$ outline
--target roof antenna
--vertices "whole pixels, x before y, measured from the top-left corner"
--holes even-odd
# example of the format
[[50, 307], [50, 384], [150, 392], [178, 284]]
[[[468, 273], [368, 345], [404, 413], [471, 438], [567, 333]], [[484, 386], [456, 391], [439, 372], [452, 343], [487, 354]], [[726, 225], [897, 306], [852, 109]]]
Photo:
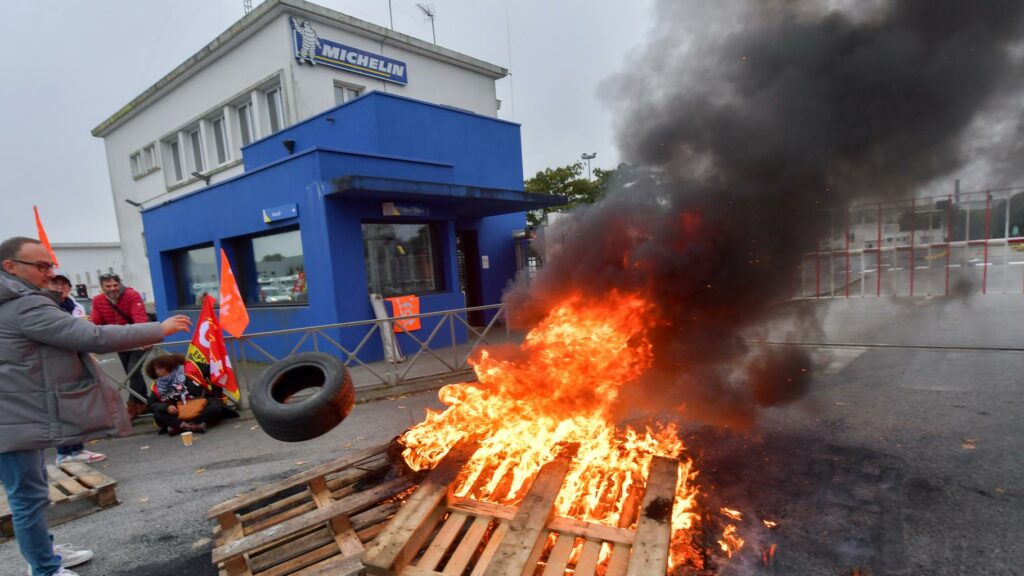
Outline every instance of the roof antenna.
[[425, 15], [430, 21], [432, 30], [433, 43], [436, 45], [436, 34], [434, 26], [434, 21], [435, 15], [434, 10], [432, 5], [426, 5], [418, 2], [417, 6]]

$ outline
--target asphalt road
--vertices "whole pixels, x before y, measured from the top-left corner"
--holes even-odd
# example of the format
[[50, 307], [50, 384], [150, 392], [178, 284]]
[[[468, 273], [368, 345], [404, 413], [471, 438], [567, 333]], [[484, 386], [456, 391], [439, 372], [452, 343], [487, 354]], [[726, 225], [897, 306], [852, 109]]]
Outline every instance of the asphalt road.
[[[1024, 487], [1023, 352], [990, 348], [1024, 348], [1019, 329], [1024, 298], [988, 296], [966, 300], [865, 301], [805, 303], [824, 320], [825, 332], [805, 337], [806, 342], [881, 343], [896, 347], [810, 346], [820, 366], [811, 392], [796, 404], [766, 411], [755, 428], [744, 432], [693, 426], [685, 438], [700, 470], [699, 480], [710, 519], [720, 504], [742, 510], [747, 518], [740, 527], [748, 542], [740, 557], [719, 568], [721, 574], [839, 575], [863, 566], [876, 575], [1024, 575]], [[77, 570], [83, 575], [215, 575], [209, 561], [212, 524], [204, 519], [207, 509], [236, 495], [371, 444], [386, 441], [423, 417], [425, 407], [440, 407], [433, 393], [427, 392], [357, 405], [347, 420], [329, 434], [307, 443], [287, 444], [268, 438], [251, 420], [231, 421], [201, 437], [188, 449], [175, 438], [146, 434], [100, 442], [92, 448], [111, 456], [100, 468], [119, 482], [120, 505], [54, 528], [58, 540], [94, 548], [97, 558]], [[24, 566], [12, 541], [0, 545], [0, 575], [24, 574]], [[778, 545], [773, 565], [764, 567], [759, 552], [773, 543]], [[772, 531], [760, 525], [762, 517], [779, 523]], [[904, 345], [963, 348], [900, 348]]]

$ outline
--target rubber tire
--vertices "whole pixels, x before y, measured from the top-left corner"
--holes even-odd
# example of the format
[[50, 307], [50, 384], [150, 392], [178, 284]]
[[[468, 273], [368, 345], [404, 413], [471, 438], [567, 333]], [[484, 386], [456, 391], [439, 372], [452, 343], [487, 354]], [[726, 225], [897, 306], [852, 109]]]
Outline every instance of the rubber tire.
[[[298, 354], [275, 363], [263, 371], [250, 394], [250, 406], [259, 425], [271, 437], [284, 442], [301, 442], [321, 436], [335, 427], [349, 414], [354, 403], [354, 389], [349, 371], [336, 357], [321, 353], [313, 352]], [[297, 392], [318, 386], [322, 388], [313, 395], [299, 402], [287, 403], [288, 399]]]

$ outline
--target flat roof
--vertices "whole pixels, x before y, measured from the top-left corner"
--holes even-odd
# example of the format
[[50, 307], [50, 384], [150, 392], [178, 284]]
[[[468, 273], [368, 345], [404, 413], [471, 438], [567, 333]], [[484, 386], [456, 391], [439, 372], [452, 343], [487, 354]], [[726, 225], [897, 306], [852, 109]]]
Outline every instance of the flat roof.
[[212, 41], [93, 129], [90, 133], [96, 137], [103, 137], [191, 76], [206, 67], [284, 12], [291, 11], [300, 13], [306, 17], [321, 21], [362, 34], [380, 42], [421, 54], [498, 79], [508, 75], [507, 69], [472, 57], [318, 5], [304, 0], [266, 0]]

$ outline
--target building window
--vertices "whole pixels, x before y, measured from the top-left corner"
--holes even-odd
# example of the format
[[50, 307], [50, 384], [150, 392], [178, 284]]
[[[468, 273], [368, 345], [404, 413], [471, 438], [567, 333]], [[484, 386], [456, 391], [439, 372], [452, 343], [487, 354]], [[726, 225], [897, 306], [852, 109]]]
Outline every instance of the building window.
[[253, 124], [252, 107], [251, 103], [246, 103], [237, 108], [239, 123], [239, 127], [241, 139], [241, 144], [243, 147], [249, 145], [254, 139]]
[[216, 154], [216, 158], [218, 165], [223, 164], [228, 161], [228, 153], [226, 127], [223, 115], [222, 116], [213, 120], [211, 124], [213, 130]]
[[201, 306], [203, 294], [208, 294], [219, 299], [219, 288], [217, 266], [213, 245], [208, 245], [177, 251], [171, 254], [172, 263], [174, 268], [175, 291], [179, 308], [196, 307]]
[[236, 258], [239, 263], [238, 277], [242, 296], [247, 305], [271, 305], [275, 306], [301, 304], [308, 302], [307, 281], [300, 232], [296, 227], [289, 230], [263, 235], [244, 238], [234, 243]]
[[362, 223], [362, 231], [369, 292], [390, 296], [417, 294], [439, 291], [443, 289], [440, 254], [437, 244], [438, 235], [434, 226], [424, 223], [415, 224], [379, 223]]
[[205, 166], [201, 134], [199, 128], [195, 128], [188, 133], [191, 153], [193, 171], [202, 173], [205, 169]]
[[135, 153], [130, 156], [131, 173], [133, 177], [138, 177], [142, 175], [144, 171], [141, 165], [141, 159], [139, 153]]
[[281, 94], [281, 89], [278, 87], [266, 92], [267, 108], [270, 126], [270, 133], [274, 133], [280, 130], [283, 126], [283, 110]]
[[362, 93], [362, 87], [356, 87], [335, 83], [334, 88], [334, 93], [335, 105], [339, 105], [359, 97]]
[[151, 144], [143, 149], [142, 160], [142, 167], [145, 172], [148, 172], [156, 168], [156, 157], [154, 145]]
[[178, 140], [177, 139], [166, 142], [167, 152], [170, 157], [170, 162], [172, 169], [171, 178], [172, 176], [172, 183], [181, 181], [183, 176], [182, 161]]

